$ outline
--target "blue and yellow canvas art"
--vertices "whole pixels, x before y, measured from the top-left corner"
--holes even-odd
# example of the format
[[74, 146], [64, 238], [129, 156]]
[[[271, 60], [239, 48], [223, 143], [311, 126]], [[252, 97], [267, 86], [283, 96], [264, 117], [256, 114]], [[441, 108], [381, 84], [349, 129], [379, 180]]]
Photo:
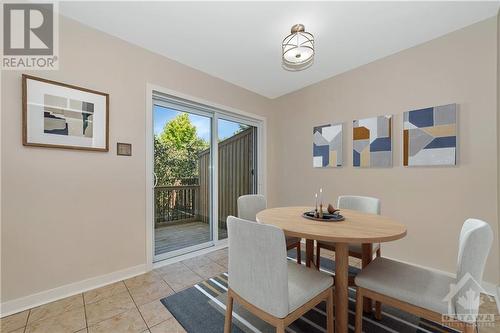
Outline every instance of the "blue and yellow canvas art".
[[385, 115], [376, 117], [362, 119], [353, 121], [353, 167], [392, 167], [392, 115]]
[[329, 124], [327, 125], [317, 126], [313, 128], [313, 167], [317, 168], [330, 167], [338, 167], [342, 166], [342, 124]]
[[403, 166], [409, 166], [456, 165], [457, 131], [457, 104], [446, 105], [416, 110], [404, 112], [403, 121]]

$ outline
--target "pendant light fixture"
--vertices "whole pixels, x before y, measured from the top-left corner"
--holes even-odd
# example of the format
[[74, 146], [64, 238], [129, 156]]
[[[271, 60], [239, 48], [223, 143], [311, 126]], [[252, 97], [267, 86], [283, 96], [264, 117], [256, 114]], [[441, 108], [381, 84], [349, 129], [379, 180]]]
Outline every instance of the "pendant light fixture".
[[305, 26], [302, 24], [294, 24], [291, 29], [291, 34], [286, 37], [285, 38], [282, 43], [282, 64], [284, 69], [291, 71], [298, 71], [303, 70], [309, 67], [313, 64], [314, 56], [315, 52], [314, 47], [314, 36], [310, 33], [305, 31]]

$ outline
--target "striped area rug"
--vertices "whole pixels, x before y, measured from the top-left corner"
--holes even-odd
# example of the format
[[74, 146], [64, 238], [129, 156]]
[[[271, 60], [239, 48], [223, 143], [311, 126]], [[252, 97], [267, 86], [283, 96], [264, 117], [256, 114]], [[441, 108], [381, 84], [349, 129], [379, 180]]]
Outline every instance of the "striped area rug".
[[[224, 273], [202, 282], [190, 288], [165, 298], [162, 302], [188, 333], [218, 333], [223, 332], [228, 274]], [[387, 306], [382, 305], [383, 319], [379, 322], [371, 316], [364, 316], [363, 327], [363, 332], [412, 332], [433, 333], [456, 332], [450, 329]], [[295, 333], [321, 333], [326, 332], [326, 316], [325, 303], [322, 303], [288, 327], [286, 332]], [[234, 302], [233, 327], [232, 332], [236, 333], [247, 332], [275, 333], [275, 328], [269, 325], [251, 314]], [[353, 331], [355, 308], [355, 288], [349, 288], [349, 331]], [[325, 259], [322, 263], [322, 270], [331, 272], [335, 262]], [[355, 273], [359, 270], [355, 268], [351, 268], [350, 272]]]

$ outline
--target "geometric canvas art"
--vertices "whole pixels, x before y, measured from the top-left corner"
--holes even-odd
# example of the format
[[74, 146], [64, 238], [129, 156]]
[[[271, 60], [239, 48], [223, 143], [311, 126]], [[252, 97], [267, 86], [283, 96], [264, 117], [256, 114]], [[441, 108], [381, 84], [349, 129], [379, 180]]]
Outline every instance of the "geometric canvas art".
[[327, 124], [329, 125], [318, 126], [313, 128], [313, 167], [317, 168], [330, 167], [338, 167], [342, 166], [342, 124]]
[[23, 145], [31, 146], [102, 151], [108, 151], [109, 145], [109, 95], [101, 92], [23, 74], [22, 78], [23, 98]]
[[403, 121], [403, 166], [409, 166], [456, 165], [457, 129], [457, 108], [455, 104], [434, 107], [404, 112]]
[[362, 119], [353, 121], [353, 167], [392, 167], [392, 115], [385, 115], [376, 117]]

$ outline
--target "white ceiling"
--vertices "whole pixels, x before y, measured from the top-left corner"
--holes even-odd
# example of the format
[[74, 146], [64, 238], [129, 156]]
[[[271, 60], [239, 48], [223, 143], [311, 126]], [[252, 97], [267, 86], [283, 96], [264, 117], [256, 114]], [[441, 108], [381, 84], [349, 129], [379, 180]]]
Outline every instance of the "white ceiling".
[[[60, 9], [62, 14], [100, 30], [267, 97], [274, 98], [405, 49], [435, 38], [497, 14], [499, 6], [498, 2], [170, 2], [60, 2]], [[314, 65], [303, 72], [288, 72], [281, 68], [281, 42], [295, 22], [305, 24], [306, 30], [314, 34], [316, 39], [316, 56]]]

